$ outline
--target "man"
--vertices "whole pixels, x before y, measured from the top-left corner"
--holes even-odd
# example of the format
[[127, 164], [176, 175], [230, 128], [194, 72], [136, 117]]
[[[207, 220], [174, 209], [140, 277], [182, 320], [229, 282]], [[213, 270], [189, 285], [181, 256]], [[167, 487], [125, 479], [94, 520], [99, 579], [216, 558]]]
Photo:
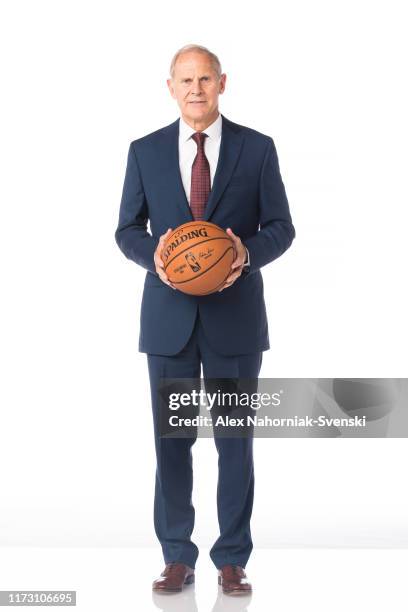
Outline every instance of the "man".
[[[147, 270], [142, 301], [139, 350], [147, 354], [151, 390], [157, 462], [154, 509], [155, 531], [161, 544], [166, 568], [153, 585], [155, 591], [177, 591], [193, 581], [198, 549], [191, 539], [194, 523], [194, 509], [192, 505], [192, 438], [161, 438], [158, 423], [158, 389], [161, 378], [199, 378], [202, 366], [204, 379], [225, 378], [258, 378], [263, 352], [269, 349], [268, 328], [260, 268], [277, 258], [290, 246], [295, 235], [273, 138], [230, 121], [218, 111], [218, 98], [225, 91], [226, 80], [217, 57], [206, 48], [190, 44], [176, 53], [171, 64], [168, 89], [180, 108], [181, 116], [171, 124], [132, 142], [129, 151], [116, 238], [117, 244], [126, 256]], [[218, 571], [218, 580], [225, 593], [240, 594], [252, 591], [244, 570], [253, 547], [250, 529], [254, 483], [252, 441], [251, 437], [214, 438], [219, 457], [217, 504], [220, 534], [209, 554]], [[165, 239], [175, 227], [195, 219], [210, 221], [227, 230], [235, 246], [236, 256], [229, 276], [217, 293], [199, 297], [187, 295], [174, 288], [165, 273], [161, 253]]]

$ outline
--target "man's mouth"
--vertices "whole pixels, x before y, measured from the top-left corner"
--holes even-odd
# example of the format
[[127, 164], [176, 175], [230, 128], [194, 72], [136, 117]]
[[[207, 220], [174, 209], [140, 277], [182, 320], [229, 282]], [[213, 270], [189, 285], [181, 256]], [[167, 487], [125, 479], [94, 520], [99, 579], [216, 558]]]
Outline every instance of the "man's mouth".
[[204, 101], [192, 101], [189, 103], [194, 104], [202, 104], [206, 102]]

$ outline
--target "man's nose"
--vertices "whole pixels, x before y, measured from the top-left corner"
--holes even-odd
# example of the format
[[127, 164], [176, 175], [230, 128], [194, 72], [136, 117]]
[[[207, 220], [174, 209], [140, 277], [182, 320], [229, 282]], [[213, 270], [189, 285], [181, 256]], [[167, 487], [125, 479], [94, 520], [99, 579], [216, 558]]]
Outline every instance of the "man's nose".
[[201, 95], [202, 91], [202, 86], [200, 81], [199, 78], [197, 78], [193, 80], [191, 93], [192, 93], [196, 95]]

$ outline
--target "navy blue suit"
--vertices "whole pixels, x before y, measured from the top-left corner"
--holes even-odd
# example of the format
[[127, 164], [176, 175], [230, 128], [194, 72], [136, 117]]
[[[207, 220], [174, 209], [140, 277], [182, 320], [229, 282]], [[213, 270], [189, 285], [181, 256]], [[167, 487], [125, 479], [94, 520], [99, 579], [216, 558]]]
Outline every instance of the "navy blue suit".
[[[251, 264], [249, 274], [242, 275], [229, 289], [203, 297], [189, 296], [166, 286], [156, 274], [153, 257], [159, 238], [169, 227], [173, 228], [193, 220], [180, 175], [178, 155], [178, 120], [163, 128], [132, 142], [130, 146], [116, 238], [118, 245], [126, 256], [147, 270], [142, 300], [139, 348], [141, 352], [169, 355], [177, 354], [185, 345], [191, 335], [198, 310], [210, 344], [221, 355], [246, 354], [269, 349], [268, 327], [260, 268], [280, 256], [290, 245], [295, 235], [284, 186], [281, 178], [275, 146], [271, 138], [254, 130], [231, 122], [222, 115], [222, 134], [218, 164], [204, 218], [224, 228], [230, 227], [248, 249]], [[150, 234], [146, 228], [150, 220]]]
[[[155, 531], [161, 543], [165, 562], [180, 561], [194, 568], [199, 550], [190, 538], [194, 524], [194, 509], [191, 502], [192, 484], [192, 462], [191, 447], [196, 438], [162, 438], [158, 426], [158, 389], [160, 378], [198, 378], [202, 364], [204, 378], [258, 378], [263, 351], [269, 349], [268, 327], [260, 268], [277, 258], [288, 249], [295, 235], [275, 147], [272, 138], [247, 127], [236, 124], [222, 116], [222, 132], [218, 163], [204, 218], [224, 228], [230, 227], [248, 249], [251, 268], [224, 291], [200, 297], [186, 295], [165, 285], [156, 274], [153, 256], [160, 237], [169, 228], [174, 228], [193, 219], [180, 174], [178, 150], [179, 119], [167, 126], [132, 142], [129, 150], [118, 223], [115, 238], [124, 255], [147, 270], [141, 308], [139, 351], [147, 353], [151, 389], [157, 463], [154, 514]], [[217, 496], [220, 536], [209, 552], [217, 568], [230, 563], [245, 567], [252, 548], [250, 521], [253, 500], [254, 474], [251, 437], [241, 438], [216, 438], [215, 442], [219, 456], [219, 474]]]

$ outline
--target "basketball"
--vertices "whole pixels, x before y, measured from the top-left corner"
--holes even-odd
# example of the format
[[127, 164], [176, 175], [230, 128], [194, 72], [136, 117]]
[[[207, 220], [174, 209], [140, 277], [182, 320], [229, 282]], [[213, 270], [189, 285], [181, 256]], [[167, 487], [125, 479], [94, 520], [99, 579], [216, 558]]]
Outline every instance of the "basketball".
[[192, 221], [177, 227], [167, 239], [164, 245], [161, 255], [168, 278], [176, 288], [187, 294], [201, 296], [213, 293], [221, 287], [230, 273], [231, 265], [235, 258], [235, 249], [233, 241], [223, 229], [212, 223], [204, 221]]

